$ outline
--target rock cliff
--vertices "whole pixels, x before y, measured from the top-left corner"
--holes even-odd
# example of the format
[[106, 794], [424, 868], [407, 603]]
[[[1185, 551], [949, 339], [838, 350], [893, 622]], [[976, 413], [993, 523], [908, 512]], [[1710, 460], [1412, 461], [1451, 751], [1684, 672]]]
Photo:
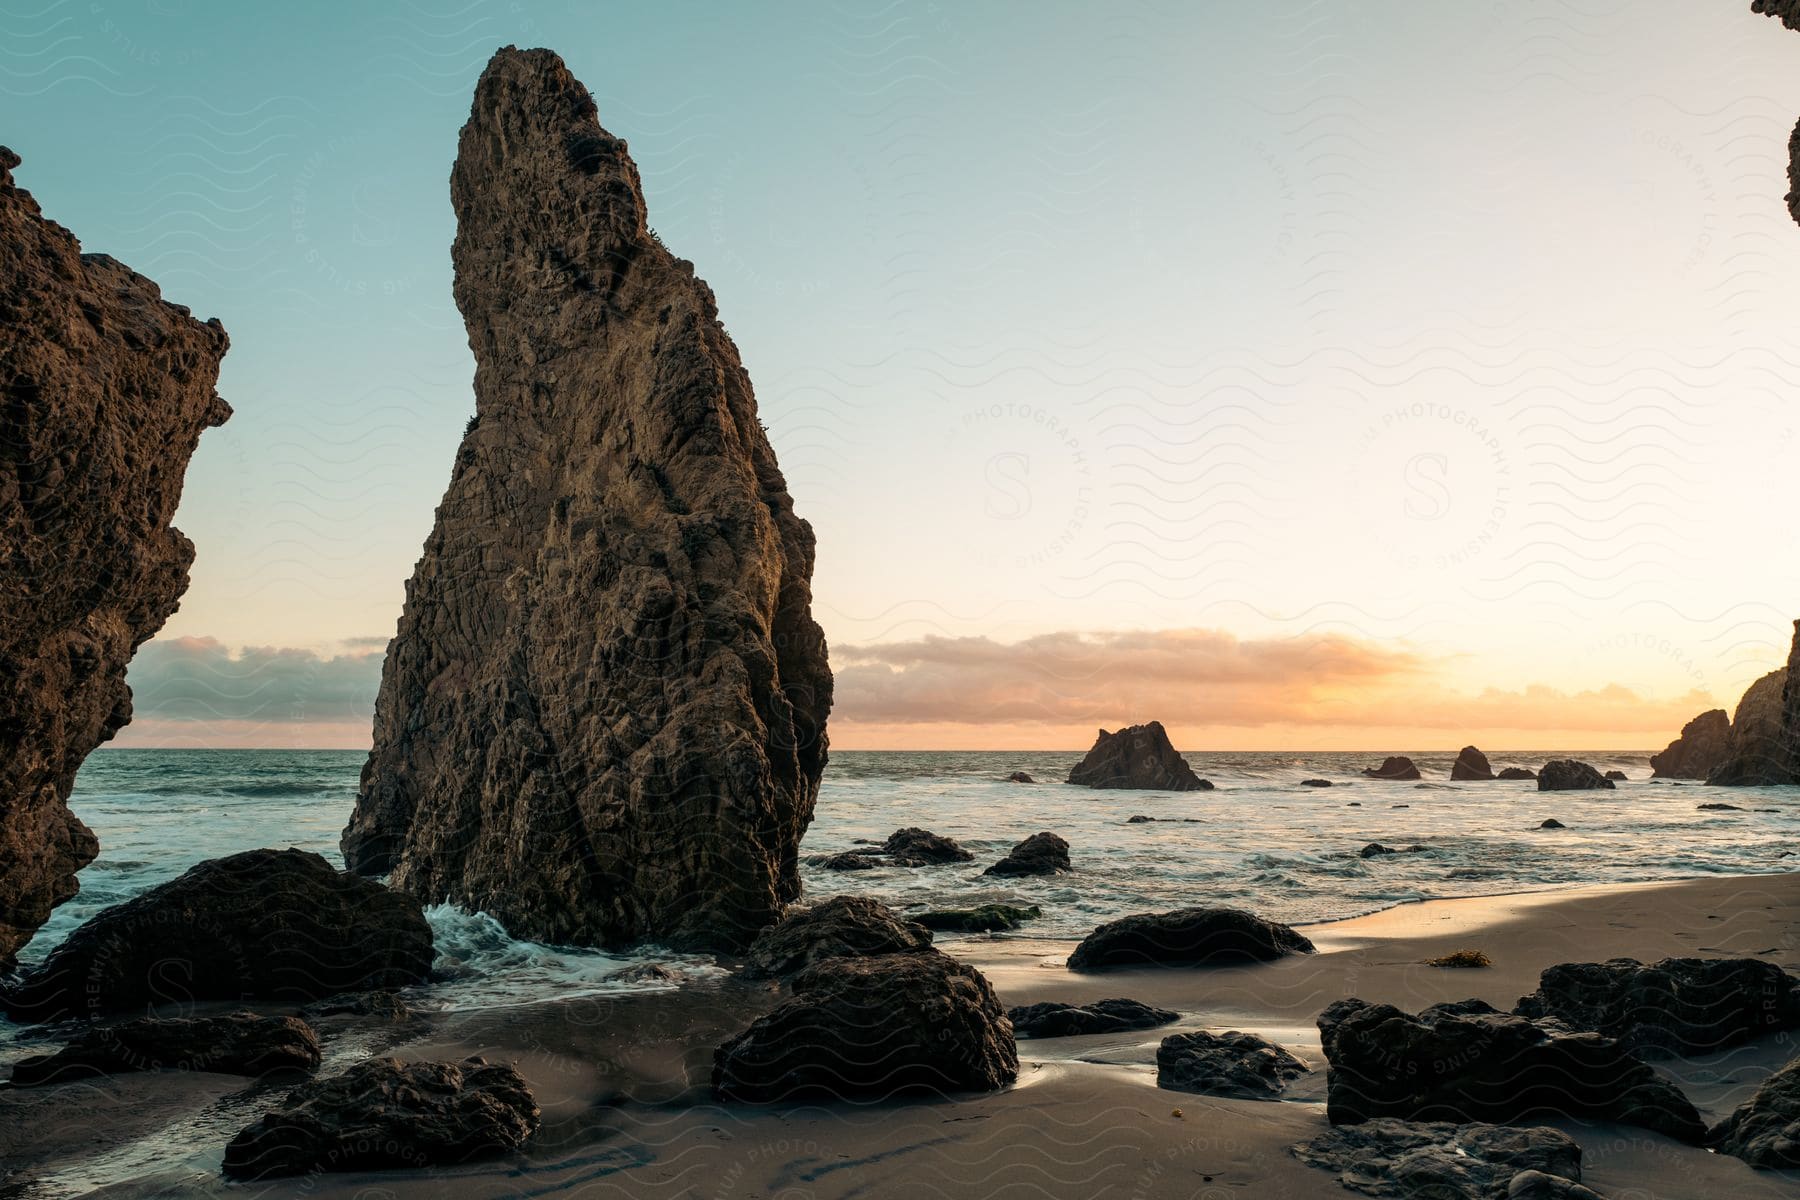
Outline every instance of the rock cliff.
[[44, 217], [30, 193], [14, 185], [19, 156], [0, 146], [0, 455], [0, 741], [0, 967], [7, 966], [53, 909], [78, 891], [76, 873], [98, 853], [95, 836], [65, 806], [77, 770], [87, 754], [130, 721], [132, 704], [125, 671], [137, 647], [162, 627], [187, 587], [194, 546], [170, 524], [182, 491], [184, 471], [204, 429], [225, 422], [231, 410], [213, 389], [229, 341], [219, 321], [200, 322], [183, 307], [163, 301], [158, 285], [104, 254], [83, 254], [73, 234]]
[[1729, 755], [1731, 750], [1731, 719], [1724, 709], [1715, 709], [1696, 717], [1683, 727], [1679, 736], [1661, 753], [1651, 757], [1650, 761], [1655, 777], [1705, 780]]
[[600, 127], [592, 98], [552, 51], [499, 50], [480, 78], [453, 172], [455, 294], [474, 354], [476, 406], [384, 664], [370, 756], [342, 847], [348, 865], [429, 901], [452, 901], [491, 912], [519, 937], [610, 946], [649, 938], [692, 948], [739, 949], [798, 894], [797, 846], [814, 810], [833, 686], [822, 633], [809, 612], [814, 534], [794, 512], [736, 348], [719, 321], [712, 290], [649, 229], [637, 170], [624, 143]]
[[1796, 622], [1796, 635], [1788, 666], [1766, 675], [1747, 690], [1733, 717], [1730, 754], [1708, 775], [1707, 783], [1717, 786], [1757, 786], [1791, 784], [1800, 781], [1800, 691], [1792, 684], [1800, 670], [1800, 622]]

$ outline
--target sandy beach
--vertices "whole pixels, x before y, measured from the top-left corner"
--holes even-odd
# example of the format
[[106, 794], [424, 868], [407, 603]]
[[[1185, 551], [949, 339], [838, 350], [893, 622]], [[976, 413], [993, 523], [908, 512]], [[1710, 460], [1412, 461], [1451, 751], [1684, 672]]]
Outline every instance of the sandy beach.
[[[986, 972], [1006, 1004], [1127, 996], [1182, 1012], [1178, 1025], [1134, 1034], [1020, 1041], [1021, 1081], [996, 1095], [907, 1104], [807, 1106], [774, 1110], [713, 1104], [707, 1084], [712, 1047], [780, 998], [775, 986], [732, 982], [653, 995], [568, 1001], [437, 1017], [401, 1051], [410, 1059], [480, 1054], [519, 1065], [544, 1110], [544, 1128], [525, 1155], [446, 1171], [308, 1176], [256, 1186], [257, 1196], [419, 1196], [846, 1197], [931, 1196], [1304, 1197], [1352, 1194], [1291, 1156], [1288, 1147], [1325, 1129], [1323, 1063], [1312, 1018], [1329, 1002], [1348, 995], [1413, 1008], [1473, 996], [1509, 1008], [1547, 966], [1566, 961], [1680, 955], [1761, 957], [1791, 970], [1800, 966], [1800, 876], [1791, 874], [1607, 887], [1430, 902], [1304, 929], [1320, 953], [1246, 968], [1128, 970], [1077, 976], [1062, 967], [1069, 943], [1021, 939], [961, 939], [943, 947]], [[103, 1194], [148, 1195], [227, 1187], [206, 1169], [216, 1165], [226, 1130], [207, 1146], [208, 1114], [238, 1081], [168, 1073], [0, 1093], [13, 1181], [43, 1177], [46, 1195], [76, 1194], [128, 1163], [164, 1164]], [[1585, 1183], [1606, 1195], [1675, 1198], [1791, 1196], [1800, 1183], [1795, 1173], [1765, 1171], [1631, 1127], [1558, 1120], [1584, 1147]], [[1254, 1030], [1320, 1068], [1277, 1103], [1215, 1099], [1156, 1088], [1155, 1045], [1170, 1032], [1200, 1028]], [[1791, 1031], [1705, 1059], [1661, 1061], [1710, 1122], [1724, 1115], [1798, 1052]], [[163, 1121], [183, 1122], [194, 1156], [175, 1164], [136, 1149], [169, 1141]], [[1457, 970], [1424, 966], [1425, 959], [1467, 947], [1488, 953], [1492, 968]]]

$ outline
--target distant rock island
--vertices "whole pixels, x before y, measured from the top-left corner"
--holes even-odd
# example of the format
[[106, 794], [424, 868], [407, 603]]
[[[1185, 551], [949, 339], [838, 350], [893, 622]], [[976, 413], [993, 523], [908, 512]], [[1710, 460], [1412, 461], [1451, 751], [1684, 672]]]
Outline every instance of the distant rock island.
[[162, 627], [187, 587], [195, 547], [170, 523], [180, 499], [186, 467], [204, 429], [224, 423], [232, 411], [214, 389], [229, 339], [217, 319], [200, 322], [187, 308], [164, 301], [157, 284], [104, 254], [84, 254], [72, 233], [44, 217], [31, 194], [13, 183], [20, 156], [0, 146], [0, 396], [5, 406], [0, 472], [0, 710], [0, 968], [6, 967], [56, 906], [78, 892], [76, 873], [97, 855], [98, 840], [66, 806], [77, 770], [87, 755], [129, 722], [133, 711], [125, 671], [136, 649]]
[[800, 893], [796, 848], [814, 813], [833, 689], [823, 634], [810, 612], [814, 533], [795, 513], [735, 346], [720, 323], [712, 291], [650, 231], [637, 169], [624, 144], [598, 125], [594, 101], [554, 52], [503, 47], [481, 75], [453, 172], [455, 294], [476, 360], [476, 405], [383, 668], [370, 758], [342, 845], [347, 864], [430, 902], [451, 901], [494, 914], [516, 937], [612, 946], [649, 938], [692, 949], [739, 949]]
[[1186, 791], [1212, 791], [1215, 785], [1198, 777], [1172, 745], [1163, 726], [1156, 720], [1144, 724], [1131, 726], [1114, 733], [1101, 728], [1094, 745], [1080, 763], [1071, 770], [1067, 783], [1093, 788]]

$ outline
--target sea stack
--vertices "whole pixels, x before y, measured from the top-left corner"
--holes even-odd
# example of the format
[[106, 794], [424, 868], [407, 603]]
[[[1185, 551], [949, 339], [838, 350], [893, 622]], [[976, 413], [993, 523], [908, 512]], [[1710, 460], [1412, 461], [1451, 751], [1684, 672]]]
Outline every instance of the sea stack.
[[1486, 756], [1475, 746], [1466, 746], [1460, 752], [1452, 768], [1451, 777], [1453, 781], [1480, 781], [1493, 780], [1495, 776], [1490, 763]]
[[1198, 777], [1185, 760], [1173, 747], [1163, 726], [1156, 720], [1145, 724], [1132, 726], [1113, 733], [1101, 728], [1094, 745], [1080, 763], [1070, 770], [1067, 783], [1091, 788], [1184, 791], [1211, 791], [1215, 786], [1209, 781]]
[[1650, 762], [1655, 778], [1695, 779], [1704, 780], [1730, 756], [1732, 733], [1730, 716], [1722, 709], [1715, 709], [1699, 715], [1685, 725], [1679, 736], [1661, 753], [1651, 757]]
[[84, 254], [71, 232], [43, 217], [33, 197], [13, 183], [20, 156], [0, 146], [0, 387], [5, 416], [0, 459], [0, 654], [0, 958], [0, 969], [78, 886], [76, 875], [99, 851], [95, 836], [65, 805], [85, 756], [131, 720], [131, 697], [124, 675], [136, 648], [163, 627], [187, 586], [195, 547], [170, 524], [181, 495], [185, 469], [204, 429], [224, 423], [232, 411], [214, 389], [229, 342], [223, 327], [162, 299], [158, 285], [104, 254]]
[[610, 947], [649, 939], [688, 949], [740, 949], [798, 893], [797, 846], [811, 818], [824, 765], [832, 683], [822, 632], [809, 613], [814, 533], [795, 513], [735, 346], [720, 323], [711, 289], [649, 229], [638, 173], [624, 143], [599, 126], [594, 101], [554, 52], [505, 47], [480, 77], [453, 171], [455, 295], [476, 361], [476, 406], [384, 664], [370, 756], [342, 846], [347, 864], [430, 902], [450, 901], [491, 913], [518, 937]]
[[1792, 684], [1800, 670], [1800, 622], [1796, 622], [1796, 634], [1787, 666], [1770, 673], [1752, 685], [1741, 700], [1733, 720], [1730, 754], [1708, 775], [1708, 784], [1719, 786], [1762, 786], [1800, 783], [1800, 692]]

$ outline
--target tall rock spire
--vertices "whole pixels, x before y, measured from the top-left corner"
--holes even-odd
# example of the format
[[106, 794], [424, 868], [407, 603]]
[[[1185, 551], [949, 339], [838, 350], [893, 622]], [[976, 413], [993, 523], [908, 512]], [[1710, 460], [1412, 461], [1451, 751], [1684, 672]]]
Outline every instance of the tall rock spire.
[[504, 48], [480, 78], [453, 172], [455, 292], [476, 361], [476, 409], [413, 579], [379, 689], [372, 751], [343, 845], [347, 863], [431, 902], [451, 901], [493, 913], [518, 937], [606, 946], [648, 939], [697, 948], [739, 947], [798, 893], [797, 854], [824, 767], [832, 684], [822, 632], [810, 616], [813, 531], [795, 513], [735, 346], [719, 322], [712, 291], [648, 229], [638, 174], [624, 144], [599, 126], [592, 98], [552, 51]]

